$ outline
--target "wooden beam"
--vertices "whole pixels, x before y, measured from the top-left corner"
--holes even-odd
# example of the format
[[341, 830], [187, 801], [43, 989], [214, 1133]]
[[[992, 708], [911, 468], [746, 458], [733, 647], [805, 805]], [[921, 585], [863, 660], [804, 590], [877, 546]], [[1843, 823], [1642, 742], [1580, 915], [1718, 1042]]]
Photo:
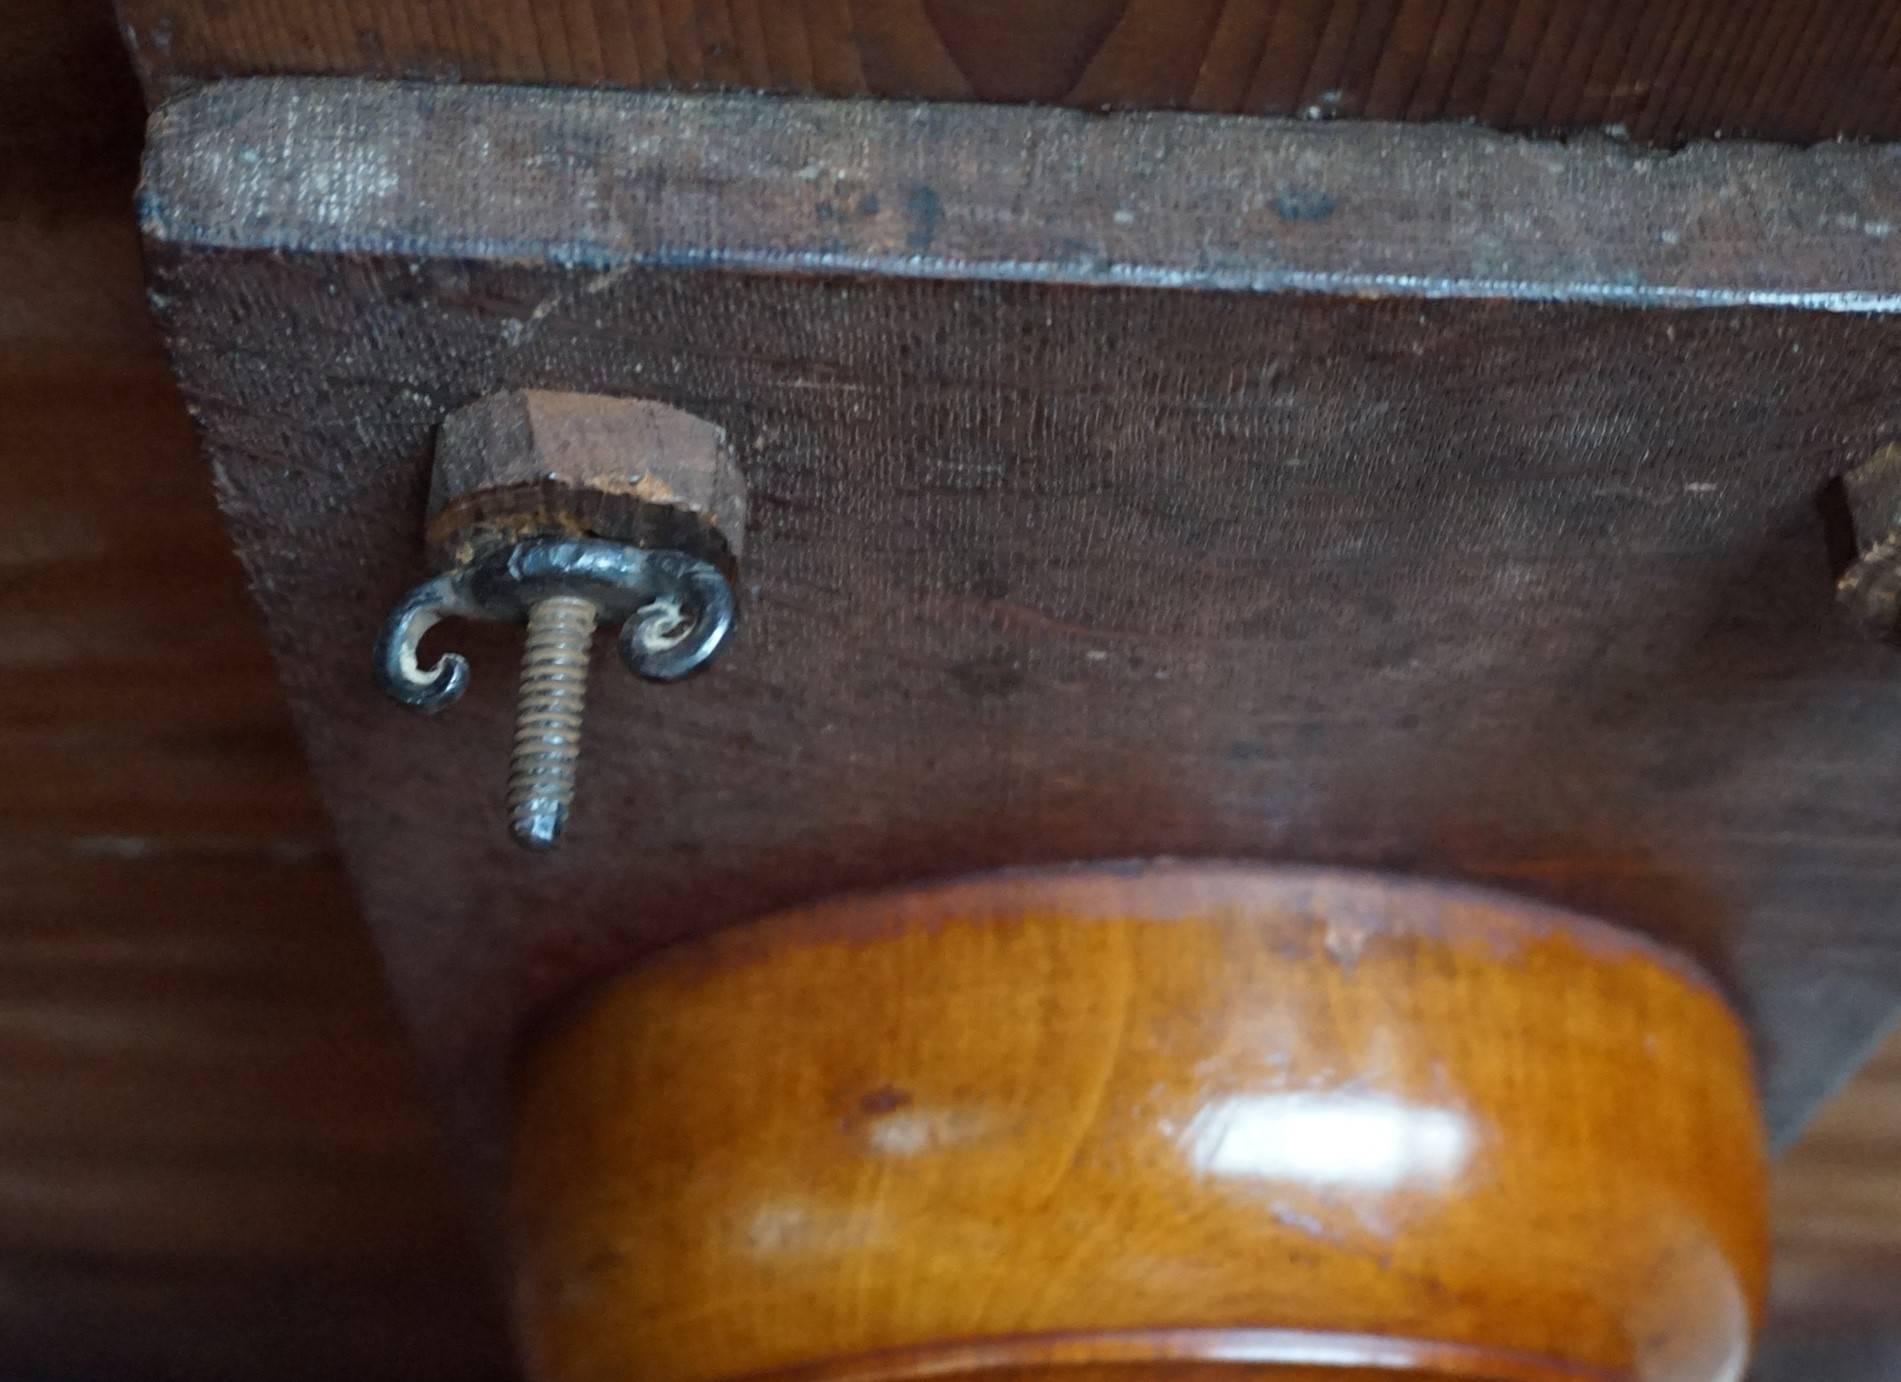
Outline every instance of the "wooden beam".
[[[1891, 390], [1901, 371], [1901, 164], [1882, 149], [1699, 148], [1666, 159], [1591, 140], [1555, 147], [1466, 130], [846, 103], [279, 80], [213, 87], [157, 115], [142, 197], [155, 296], [344, 848], [425, 1052], [484, 1137], [505, 1058], [522, 1027], [590, 979], [659, 945], [818, 896], [980, 869], [1075, 858], [1186, 854], [1361, 865], [1488, 881], [1642, 928], [1694, 952], [1730, 980], [1761, 1042], [1772, 1123], [1785, 1136], [1865, 1044], [1901, 993], [1901, 829], [1894, 810], [1901, 667], [1837, 616], [1817, 494], [1901, 429]], [[598, 679], [579, 817], [558, 857], [523, 859], [498, 818], [515, 638], [470, 630], [475, 687], [454, 713], [425, 726], [377, 695], [366, 660], [383, 613], [418, 575], [434, 427], [455, 406], [517, 386], [655, 398], [723, 425], [752, 487], [742, 629], [713, 672], [679, 688]]]
[[126, 36], [155, 95], [213, 77], [297, 74], [680, 88], [737, 87], [824, 95], [995, 101], [1397, 120], [1459, 120], [1528, 131], [1620, 126], [1638, 140], [1668, 142], [1709, 135], [1797, 140], [1901, 135], [1901, 9], [1885, 0], [1619, 0], [1334, 0], [1034, 0], [1008, 5], [989, 0], [743, 0], [695, 7], [644, 0], [475, 0], [447, 6], [428, 0], [352, 5], [339, 0], [119, 0]]

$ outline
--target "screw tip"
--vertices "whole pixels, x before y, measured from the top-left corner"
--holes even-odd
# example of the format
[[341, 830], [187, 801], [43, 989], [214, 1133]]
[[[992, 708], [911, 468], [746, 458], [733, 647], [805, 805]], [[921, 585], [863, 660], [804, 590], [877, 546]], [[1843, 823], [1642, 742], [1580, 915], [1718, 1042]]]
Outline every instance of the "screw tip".
[[566, 821], [567, 811], [564, 805], [546, 801], [529, 801], [521, 804], [512, 816], [511, 825], [513, 835], [519, 846], [532, 851], [545, 851], [553, 849], [557, 844]]

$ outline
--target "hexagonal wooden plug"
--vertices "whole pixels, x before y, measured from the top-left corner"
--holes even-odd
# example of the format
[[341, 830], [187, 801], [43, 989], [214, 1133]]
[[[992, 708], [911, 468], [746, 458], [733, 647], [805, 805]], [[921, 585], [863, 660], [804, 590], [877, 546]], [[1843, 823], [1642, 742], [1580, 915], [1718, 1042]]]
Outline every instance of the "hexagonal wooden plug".
[[1868, 634], [1892, 643], [1901, 643], [1901, 443], [1885, 447], [1867, 461], [1842, 477], [1842, 491], [1853, 530], [1854, 558], [1841, 573], [1837, 586], [1838, 597]]
[[573, 802], [592, 633], [601, 620], [621, 620], [620, 653], [631, 671], [650, 680], [675, 681], [704, 665], [724, 642], [735, 617], [733, 590], [746, 513], [743, 483], [721, 428], [659, 403], [540, 391], [512, 391], [485, 398], [448, 416], [439, 432], [426, 532], [427, 547], [440, 574], [409, 592], [386, 621], [376, 652], [377, 679], [397, 701], [429, 713], [458, 698], [468, 675], [466, 658], [450, 653], [425, 669], [418, 661], [418, 645], [431, 625], [448, 616], [524, 621], [527, 626], [508, 799], [512, 833], [524, 847], [546, 849], [557, 843]]
[[440, 569], [464, 565], [486, 550], [530, 536], [591, 536], [645, 549], [685, 551], [719, 566], [731, 579], [743, 544], [746, 516], [745, 485], [720, 427], [657, 402], [523, 389], [492, 395], [449, 414], [439, 431], [426, 532], [432, 558]]

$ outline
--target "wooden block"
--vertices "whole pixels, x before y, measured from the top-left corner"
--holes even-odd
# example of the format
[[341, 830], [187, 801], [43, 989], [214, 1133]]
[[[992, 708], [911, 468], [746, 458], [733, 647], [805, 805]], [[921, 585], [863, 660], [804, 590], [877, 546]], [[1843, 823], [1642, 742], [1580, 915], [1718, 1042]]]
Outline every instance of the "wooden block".
[[744, 483], [720, 429], [684, 413], [648, 402], [530, 390], [491, 395], [449, 415], [439, 429], [429, 500], [428, 539], [437, 564], [445, 568], [469, 562], [483, 546], [508, 546], [525, 535], [550, 532], [599, 537], [643, 547], [691, 551], [731, 575], [737, 553], [743, 550], [745, 508]]
[[[1836, 611], [1817, 494], [1900, 432], [1901, 160], [1884, 148], [1697, 147], [1667, 158], [1592, 139], [1554, 146], [1455, 128], [1287, 125], [1209, 118], [274, 80], [207, 88], [154, 117], [142, 204], [155, 297], [350, 865], [427, 1058], [486, 1150], [506, 1055], [522, 1029], [590, 979], [666, 943], [823, 895], [1017, 864], [1171, 854], [1368, 866], [1489, 882], [1635, 926], [1692, 951], [1727, 981], [1759, 1040], [1772, 1126], [1785, 1137], [1865, 1045], [1899, 994], [1901, 666]], [[422, 725], [375, 693], [367, 653], [386, 609], [418, 574], [434, 431], [452, 409], [512, 387], [659, 400], [723, 427], [751, 490], [741, 630], [712, 672], [680, 688], [598, 677], [574, 832], [556, 857], [523, 859], [500, 817], [515, 645], [509, 631], [467, 630], [474, 687], [453, 715]]]

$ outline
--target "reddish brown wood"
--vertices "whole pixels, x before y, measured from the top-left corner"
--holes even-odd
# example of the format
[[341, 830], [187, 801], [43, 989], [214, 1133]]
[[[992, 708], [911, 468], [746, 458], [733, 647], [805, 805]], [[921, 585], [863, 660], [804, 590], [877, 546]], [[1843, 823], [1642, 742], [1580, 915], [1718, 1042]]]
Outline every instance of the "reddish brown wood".
[[[523, 1023], [587, 976], [669, 940], [822, 894], [1005, 864], [1167, 853], [1370, 864], [1495, 882], [1651, 930], [1703, 954], [1735, 982], [1762, 1044], [1772, 1118], [1785, 1132], [1892, 1007], [1901, 971], [1892, 913], [1901, 848], [1891, 772], [1901, 693], [1894, 659], [1841, 624], [1815, 499], [1827, 480], [1894, 434], [1901, 169], [1880, 150], [1720, 148], [1647, 158], [1599, 141], [1543, 146], [1470, 131], [676, 97], [282, 82], [215, 89], [168, 108], [155, 123], [144, 200], [156, 295], [344, 844], [429, 1058], [472, 1109]], [[552, 386], [665, 401], [725, 426], [753, 493], [742, 630], [714, 672], [684, 688], [605, 681], [590, 721], [590, 809], [558, 861], [523, 862], [492, 818], [508, 678], [481, 678], [454, 719], [419, 726], [369, 685], [365, 652], [386, 606], [416, 575], [433, 428], [450, 408], [505, 387]], [[476, 667], [509, 664], [507, 644], [469, 630]]]
[[445, 568], [469, 563], [478, 551], [511, 544], [526, 534], [564, 533], [692, 552], [730, 572], [744, 542], [745, 485], [720, 429], [680, 411], [651, 403], [538, 390], [504, 392], [478, 401], [446, 417], [439, 431], [432, 470], [426, 539], [436, 565]]
[[404, 0], [354, 7], [331, 0], [119, 0], [127, 38], [155, 94], [211, 77], [317, 74], [644, 87], [746, 87], [788, 92], [1383, 119], [1466, 120], [1531, 131], [1617, 125], [1638, 139], [1668, 142], [1711, 135], [1807, 140], [1901, 134], [1901, 11], [1888, 0], [1143, 0], [735, 0], [691, 7], [660, 0]]

